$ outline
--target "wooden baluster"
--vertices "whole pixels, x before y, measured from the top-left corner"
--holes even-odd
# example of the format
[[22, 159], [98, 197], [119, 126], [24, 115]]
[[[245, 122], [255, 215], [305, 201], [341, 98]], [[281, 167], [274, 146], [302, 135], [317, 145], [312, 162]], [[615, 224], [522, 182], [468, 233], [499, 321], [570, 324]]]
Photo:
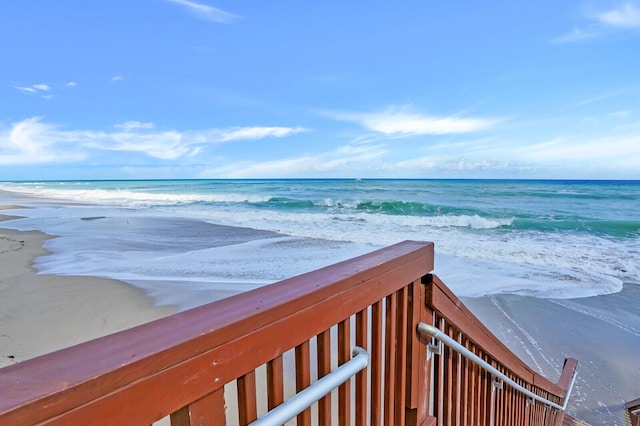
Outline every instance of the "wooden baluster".
[[378, 301], [372, 305], [371, 310], [372, 314], [371, 349], [370, 353], [371, 359], [370, 365], [371, 375], [371, 403], [370, 424], [377, 426], [381, 424], [382, 412], [381, 398], [383, 385], [382, 380], [382, 368], [383, 326], [382, 301]]
[[[469, 424], [467, 413], [468, 415], [468, 411], [470, 391], [469, 387], [471, 368], [472, 363], [465, 358], [461, 358], [461, 376], [460, 399], [460, 408], [459, 410], [460, 422], [463, 426]], [[461, 332], [459, 335], [459, 342], [469, 350], [469, 341]]]
[[[348, 380], [339, 386], [338, 397], [338, 408], [339, 426], [345, 426], [351, 423], [351, 411], [350, 407], [351, 399], [351, 385], [350, 380]], [[338, 324], [338, 363], [340, 366], [351, 359], [350, 318], [348, 318]]]
[[395, 417], [394, 408], [394, 391], [396, 379], [395, 375], [396, 371], [397, 329], [397, 294], [393, 293], [386, 298], [385, 329], [385, 379], [384, 402], [384, 424], [388, 426], [393, 425]]
[[405, 426], [406, 379], [407, 344], [408, 300], [408, 287], [404, 287], [398, 292], [397, 309], [398, 321], [397, 319], [396, 370], [396, 385], [394, 390], [395, 402], [395, 423], [401, 426]]
[[253, 421], [257, 418], [256, 397], [256, 384], [255, 371], [252, 371], [237, 379], [238, 404], [239, 418], [239, 424], [243, 426]]
[[[356, 411], [355, 424], [359, 426], [366, 426], [367, 402], [367, 369], [365, 369], [356, 374], [355, 385], [356, 389], [355, 400], [355, 409]], [[356, 345], [365, 350], [368, 350], [368, 310], [366, 309], [356, 314]]]
[[211, 424], [212, 425], [226, 425], [224, 393], [224, 388], [220, 388], [212, 393], [171, 414], [170, 417], [171, 426], [191, 426]]
[[278, 357], [267, 363], [267, 387], [268, 407], [269, 411], [284, 401], [284, 387], [283, 364], [283, 360], [282, 356], [278, 356]]
[[[317, 336], [317, 348], [318, 370], [318, 378], [320, 378], [331, 372], [331, 337], [330, 330], [326, 330]], [[319, 425], [331, 425], [331, 396], [329, 394], [318, 401], [318, 415]]]
[[418, 323], [423, 322], [429, 324], [434, 324], [434, 312], [425, 305], [427, 288], [433, 283], [430, 275], [414, 282], [409, 286], [408, 297], [407, 346], [407, 371], [405, 421], [408, 426], [414, 426], [426, 424], [433, 421], [433, 417], [429, 418], [429, 409], [432, 401], [431, 388], [431, 365], [433, 356], [427, 357], [427, 344], [431, 341], [417, 332]]
[[[296, 381], [296, 392], [299, 392], [310, 386], [310, 352], [309, 341], [306, 341], [295, 348], [295, 359]], [[311, 423], [311, 411], [309, 407], [297, 416], [297, 425], [302, 426], [309, 426]]]

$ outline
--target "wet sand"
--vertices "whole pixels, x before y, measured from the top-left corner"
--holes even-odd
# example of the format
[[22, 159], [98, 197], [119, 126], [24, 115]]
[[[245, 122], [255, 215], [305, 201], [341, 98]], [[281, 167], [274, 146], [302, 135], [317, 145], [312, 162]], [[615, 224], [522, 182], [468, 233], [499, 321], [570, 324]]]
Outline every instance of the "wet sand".
[[573, 299], [547, 299], [510, 295], [497, 295], [478, 298], [464, 298], [463, 303], [523, 361], [553, 381], [557, 380], [565, 358], [570, 357], [578, 359], [577, 379], [568, 407], [569, 414], [595, 425], [624, 425], [624, 403], [640, 396], [640, 284], [626, 284], [620, 293]]
[[[157, 307], [143, 291], [119, 281], [92, 277], [64, 276], [36, 273], [32, 266], [34, 258], [47, 254], [41, 243], [52, 237], [37, 231], [22, 232], [0, 228], [0, 367], [9, 365], [79, 343], [135, 326], [173, 313], [176, 309], [171, 306]], [[12, 218], [6, 215], [0, 215], [0, 221]], [[3, 210], [11, 206], [0, 206]]]

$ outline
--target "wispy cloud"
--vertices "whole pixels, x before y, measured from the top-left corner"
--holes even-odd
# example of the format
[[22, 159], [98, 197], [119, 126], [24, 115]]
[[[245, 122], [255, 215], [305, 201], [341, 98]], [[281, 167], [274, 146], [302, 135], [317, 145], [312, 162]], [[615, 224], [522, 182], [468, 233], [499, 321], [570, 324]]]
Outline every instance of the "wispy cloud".
[[49, 85], [42, 83], [39, 84], [34, 84], [30, 86], [24, 86], [14, 85], [14, 88], [23, 93], [30, 94], [39, 94], [46, 98], [50, 98], [52, 95], [45, 93], [53, 90]]
[[579, 42], [604, 36], [615, 31], [626, 30], [640, 29], [640, 8], [630, 3], [626, 3], [616, 8], [602, 12], [591, 13], [583, 15], [587, 21], [582, 27], [574, 27], [571, 31], [552, 40], [552, 43], [558, 44]]
[[211, 176], [218, 176], [232, 178], [262, 177], [266, 178], [298, 176], [296, 177], [315, 176], [325, 174], [333, 176], [351, 176], [358, 173], [358, 170], [369, 170], [377, 168], [388, 151], [383, 145], [357, 145], [349, 144], [331, 151], [268, 161], [250, 161], [246, 160], [233, 162], [223, 167], [208, 169], [201, 173], [202, 177]]
[[616, 28], [640, 28], [640, 9], [633, 4], [627, 3], [615, 9], [595, 15], [597, 20], [604, 25]]
[[184, 6], [188, 11], [201, 19], [219, 23], [230, 23], [241, 17], [238, 16], [208, 5], [188, 0], [168, 0], [166, 1]]
[[390, 107], [384, 111], [373, 113], [329, 113], [331, 117], [337, 120], [355, 122], [372, 131], [386, 135], [438, 135], [473, 132], [488, 129], [495, 124], [497, 120], [492, 120], [477, 118], [462, 118], [454, 116], [444, 117], [436, 117], [412, 112], [405, 108]]
[[552, 40], [552, 44], [559, 44], [579, 42], [595, 38], [603, 34], [605, 32], [601, 29], [596, 29], [592, 28], [587, 30], [576, 27], [574, 27], [570, 32], [560, 36]]
[[17, 122], [0, 128], [0, 164], [6, 165], [77, 161], [86, 157], [100, 155], [100, 152], [109, 151], [133, 152], [161, 160], [175, 160], [185, 156], [196, 156], [203, 148], [209, 145], [244, 140], [255, 140], [269, 138], [279, 138], [293, 135], [307, 130], [300, 127], [245, 127], [222, 129], [211, 129], [182, 131], [170, 130], [157, 130], [153, 123], [134, 121], [117, 124], [109, 131], [81, 130], [65, 130], [56, 125], [44, 122], [41, 118], [36, 117]]
[[55, 126], [43, 122], [38, 118], [31, 118], [13, 124], [7, 127], [0, 127], [0, 165], [33, 164], [38, 164], [56, 162], [63, 163], [73, 161], [81, 161], [85, 156], [65, 145], [65, 138], [56, 137], [58, 131]]
[[111, 78], [111, 82], [115, 84], [120, 82], [124, 80], [126, 78], [122, 75], [116, 75]]
[[237, 140], [251, 140], [260, 139], [268, 137], [283, 137], [308, 131], [307, 129], [300, 127], [290, 128], [292, 127], [244, 127], [242, 128], [234, 128], [220, 131], [216, 131], [218, 134], [214, 136], [215, 139], [221, 142], [225, 142]]

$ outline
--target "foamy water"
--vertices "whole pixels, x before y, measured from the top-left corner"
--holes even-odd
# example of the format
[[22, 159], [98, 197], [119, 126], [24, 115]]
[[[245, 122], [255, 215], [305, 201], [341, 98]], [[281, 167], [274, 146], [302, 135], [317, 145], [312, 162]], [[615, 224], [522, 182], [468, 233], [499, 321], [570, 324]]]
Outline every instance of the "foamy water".
[[[16, 229], [35, 229], [60, 236], [46, 243], [52, 254], [38, 260], [37, 267], [43, 273], [94, 275], [121, 279], [153, 290], [153, 282], [193, 283], [190, 288], [206, 289], [208, 285], [224, 286], [262, 285], [407, 239], [436, 242], [436, 271], [458, 295], [467, 296], [500, 293], [526, 294], [539, 297], [572, 298], [620, 291], [623, 281], [640, 283], [640, 182], [426, 181], [262, 180], [252, 181], [53, 182], [1, 184], [0, 189], [33, 195], [33, 208], [17, 212], [27, 218], [3, 223]], [[209, 227], [208, 223], [244, 227], [267, 232], [246, 232], [241, 239]]]

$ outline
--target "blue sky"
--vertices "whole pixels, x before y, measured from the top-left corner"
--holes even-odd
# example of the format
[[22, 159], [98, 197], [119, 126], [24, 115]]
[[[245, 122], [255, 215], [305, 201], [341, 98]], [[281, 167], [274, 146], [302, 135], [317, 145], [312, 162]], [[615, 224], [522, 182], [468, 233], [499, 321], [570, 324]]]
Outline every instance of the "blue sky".
[[0, 180], [81, 179], [336, 177], [640, 179], [640, 2], [539, 0], [534, 2], [470, 1], [341, 2], [176, 0], [96, 1], [5, 0], [0, 3]]

